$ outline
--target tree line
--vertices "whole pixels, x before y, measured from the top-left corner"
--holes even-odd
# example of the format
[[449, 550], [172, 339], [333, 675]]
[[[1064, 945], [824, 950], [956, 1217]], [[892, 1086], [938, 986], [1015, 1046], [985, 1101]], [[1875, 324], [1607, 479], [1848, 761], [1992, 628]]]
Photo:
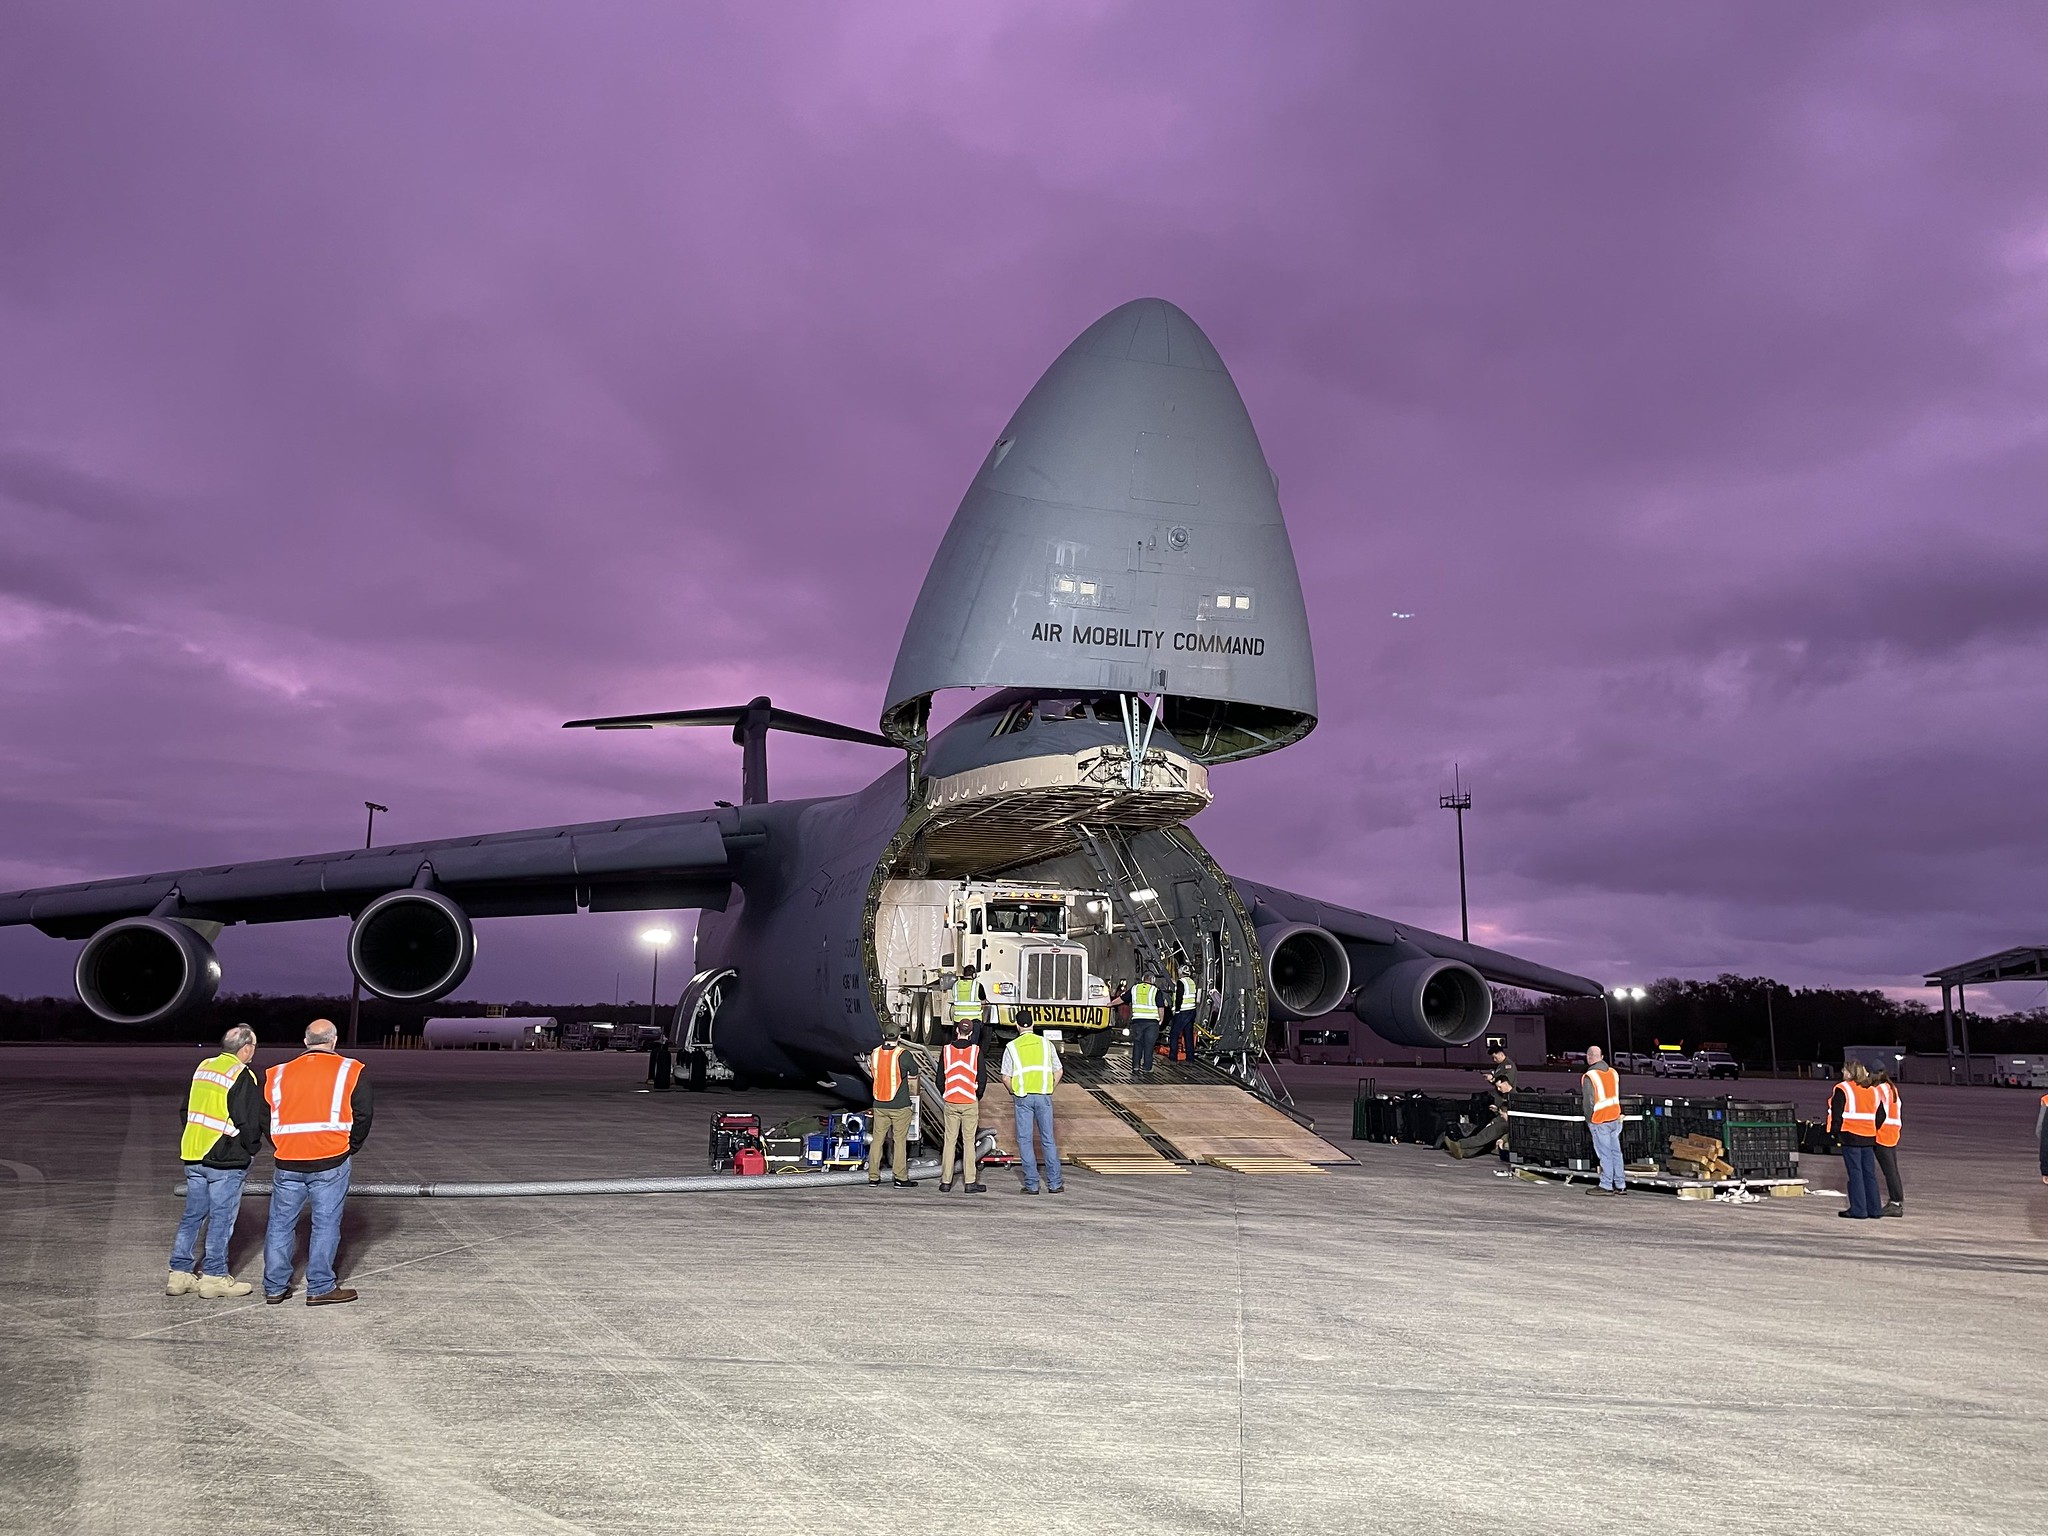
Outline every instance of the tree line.
[[[1946, 1047], [1941, 1011], [1916, 1000], [1898, 1000], [1876, 990], [1788, 987], [1770, 978], [1723, 974], [1710, 981], [1661, 978], [1645, 988], [1646, 997], [1634, 1003], [1588, 998], [1520, 999], [1545, 1016], [1547, 1041], [1551, 1050], [1577, 1050], [1608, 1042], [1610, 1019], [1614, 1047], [1627, 1050], [1632, 1006], [1634, 1050], [1650, 1053], [1658, 1043], [1683, 1045], [1688, 1051], [1714, 1045], [1753, 1065], [1772, 1060], [1773, 1032], [1778, 1061], [1841, 1062], [1845, 1045], [1893, 1045], [1911, 1052], [1942, 1052]], [[1956, 1048], [1962, 1048], [1965, 1022], [1973, 1053], [2048, 1052], [2048, 1007], [1999, 1015], [1955, 1014]]]

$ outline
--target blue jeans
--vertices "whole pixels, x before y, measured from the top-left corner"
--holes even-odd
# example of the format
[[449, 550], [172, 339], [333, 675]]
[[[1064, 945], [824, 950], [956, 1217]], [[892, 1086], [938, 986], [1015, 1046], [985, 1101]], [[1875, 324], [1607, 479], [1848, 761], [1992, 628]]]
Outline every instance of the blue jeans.
[[1168, 1059], [1179, 1059], [1184, 1049], [1186, 1060], [1194, 1060], [1196, 1038], [1195, 1015], [1191, 1009], [1172, 1014], [1168, 1039]]
[[1618, 1190], [1626, 1187], [1621, 1148], [1623, 1121], [1616, 1120], [1603, 1123], [1588, 1123], [1600, 1168], [1599, 1184], [1601, 1188]]
[[1848, 1208], [1851, 1215], [1862, 1217], [1877, 1217], [1881, 1215], [1875, 1149], [1870, 1146], [1844, 1145], [1841, 1152], [1848, 1186]]
[[335, 1168], [314, 1172], [274, 1169], [265, 1254], [264, 1287], [265, 1295], [280, 1295], [289, 1290], [294, 1267], [297, 1224], [302, 1213], [311, 1205], [311, 1230], [306, 1277], [308, 1296], [325, 1294], [336, 1287], [334, 1261], [339, 1239], [341, 1217], [350, 1180], [351, 1162], [346, 1160]]
[[1034, 1151], [1034, 1131], [1043, 1156], [1046, 1186], [1051, 1189], [1060, 1189], [1063, 1183], [1061, 1165], [1054, 1134], [1052, 1096], [1048, 1094], [1027, 1094], [1016, 1097], [1015, 1108], [1017, 1150], [1026, 1189], [1035, 1193], [1039, 1187], [1039, 1167]]
[[170, 1270], [193, 1273], [201, 1225], [207, 1226], [202, 1275], [225, 1277], [230, 1273], [228, 1252], [247, 1168], [213, 1168], [201, 1163], [186, 1163], [186, 1207], [176, 1234], [170, 1261]]

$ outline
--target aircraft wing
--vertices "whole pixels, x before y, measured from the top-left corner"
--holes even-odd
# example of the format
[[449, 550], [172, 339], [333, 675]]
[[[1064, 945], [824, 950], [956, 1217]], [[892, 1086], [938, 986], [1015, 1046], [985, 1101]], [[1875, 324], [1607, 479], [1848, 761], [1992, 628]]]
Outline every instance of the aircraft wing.
[[1232, 877], [1235, 886], [1256, 922], [1261, 905], [1287, 920], [1323, 926], [1348, 946], [1409, 944], [1436, 958], [1461, 961], [1490, 982], [1544, 993], [1571, 996], [1600, 996], [1605, 989], [1599, 982], [1502, 952], [1276, 888]]
[[428, 882], [476, 917], [607, 911], [726, 907], [738, 853], [766, 840], [763, 831], [743, 831], [732, 810], [709, 810], [412, 843], [166, 872], [0, 894], [0, 926], [31, 924], [54, 938], [84, 939], [115, 919], [158, 912], [190, 921], [253, 923], [353, 915], [378, 895]]

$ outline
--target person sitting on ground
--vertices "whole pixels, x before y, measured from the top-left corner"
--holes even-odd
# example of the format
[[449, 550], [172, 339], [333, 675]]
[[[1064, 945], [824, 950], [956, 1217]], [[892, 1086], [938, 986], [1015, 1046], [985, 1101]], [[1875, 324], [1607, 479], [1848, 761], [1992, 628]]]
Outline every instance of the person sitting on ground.
[[1490, 1048], [1490, 1062], [1487, 1073], [1483, 1123], [1469, 1136], [1460, 1139], [1445, 1133], [1436, 1143], [1451, 1156], [1460, 1159], [1476, 1155], [1502, 1142], [1508, 1133], [1507, 1106], [1515, 1089], [1517, 1071], [1503, 1044], [1497, 1043]]

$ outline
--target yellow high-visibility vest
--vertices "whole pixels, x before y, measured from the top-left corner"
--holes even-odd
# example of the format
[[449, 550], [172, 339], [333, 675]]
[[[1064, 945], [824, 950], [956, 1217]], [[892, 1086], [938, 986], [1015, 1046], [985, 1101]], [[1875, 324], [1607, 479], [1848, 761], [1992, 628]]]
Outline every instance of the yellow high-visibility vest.
[[1133, 987], [1131, 995], [1131, 1008], [1133, 1020], [1157, 1021], [1161, 1015], [1158, 990], [1152, 983], [1144, 982]]
[[952, 1000], [952, 1018], [955, 1022], [964, 1019], [980, 1022], [982, 1015], [982, 1003], [978, 994], [979, 984], [975, 979], [961, 978], [954, 984]]
[[1020, 1070], [1008, 1079], [1010, 1090], [1018, 1096], [1037, 1093], [1052, 1094], [1055, 1086], [1054, 1068], [1058, 1055], [1051, 1042], [1035, 1034], [1019, 1034], [1012, 1043]]
[[1197, 995], [1197, 986], [1191, 976], [1183, 976], [1179, 983], [1178, 1011], [1191, 1011], [1196, 1007]]
[[228, 1107], [228, 1094], [244, 1067], [236, 1054], [223, 1053], [205, 1061], [196, 1069], [191, 1082], [180, 1151], [181, 1160], [188, 1162], [202, 1162], [222, 1136], [238, 1134], [238, 1128], [231, 1119]]

